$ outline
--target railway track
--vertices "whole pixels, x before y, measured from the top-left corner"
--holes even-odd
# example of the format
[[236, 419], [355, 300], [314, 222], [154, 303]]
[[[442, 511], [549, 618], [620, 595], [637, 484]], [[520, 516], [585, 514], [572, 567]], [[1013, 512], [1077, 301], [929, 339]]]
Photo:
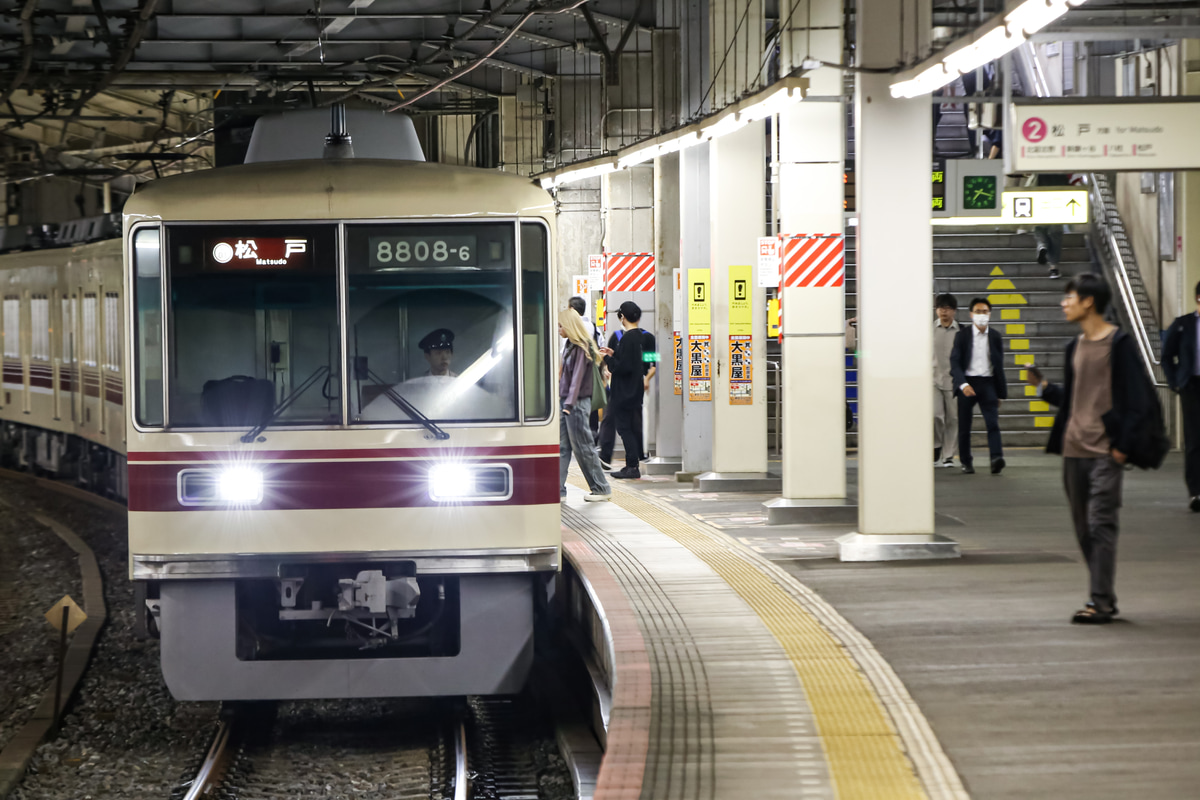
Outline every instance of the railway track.
[[334, 704], [227, 704], [205, 755], [171, 794], [171, 800], [202, 800], [207, 797], [252, 800], [338, 796], [400, 800], [539, 800], [538, 763], [529, 744], [535, 740], [536, 713], [527, 698], [467, 698], [465, 702], [363, 701], [346, 709]]

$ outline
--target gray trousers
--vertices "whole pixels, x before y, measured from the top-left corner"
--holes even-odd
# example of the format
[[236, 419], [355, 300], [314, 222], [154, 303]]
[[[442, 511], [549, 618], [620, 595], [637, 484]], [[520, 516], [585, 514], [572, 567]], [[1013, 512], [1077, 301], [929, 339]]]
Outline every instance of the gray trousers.
[[956, 455], [958, 428], [958, 415], [957, 400], [954, 395], [953, 389], [942, 389], [934, 387], [934, 448], [941, 448], [941, 456], [942, 460], [951, 459]]
[[560, 495], [565, 497], [566, 491], [565, 484], [573, 452], [580, 465], [581, 470], [593, 494], [610, 494], [611, 489], [601, 468], [598, 456], [594, 448], [589, 423], [591, 407], [591, 397], [579, 398], [570, 414], [560, 413]]
[[1063, 462], [1063, 480], [1078, 542], [1089, 570], [1091, 602], [1102, 611], [1114, 609], [1117, 600], [1114, 588], [1116, 551], [1124, 469], [1110, 457], [1100, 458], [1076, 458], [1064, 457]]

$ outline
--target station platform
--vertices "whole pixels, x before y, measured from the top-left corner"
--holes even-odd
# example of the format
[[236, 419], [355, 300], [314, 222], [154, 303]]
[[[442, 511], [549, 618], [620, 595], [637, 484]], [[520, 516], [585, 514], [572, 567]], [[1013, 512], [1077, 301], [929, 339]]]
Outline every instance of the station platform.
[[847, 564], [837, 560], [836, 539], [853, 525], [767, 526], [762, 494], [699, 492], [666, 476], [614, 483], [614, 502], [585, 504], [577, 474], [562, 509], [566, 552], [588, 553], [627, 598], [644, 658], [624, 661], [647, 664], [649, 708], [624, 723], [642, 731], [645, 751], [623, 752], [617, 770], [642, 772], [616, 781], [622, 791], [595, 797], [694, 798], [797, 797], [842, 798], [1193, 798], [1200, 778], [1200, 516], [1187, 511], [1178, 453], [1159, 472], [1127, 472], [1117, 577], [1122, 617], [1111, 626], [1073, 626], [1068, 620], [1086, 598], [1087, 578], [1062, 496], [1059, 459], [1030, 449], [1006, 453], [1010, 466], [999, 476], [940, 469], [936, 477], [939, 532], [960, 542], [961, 560]]

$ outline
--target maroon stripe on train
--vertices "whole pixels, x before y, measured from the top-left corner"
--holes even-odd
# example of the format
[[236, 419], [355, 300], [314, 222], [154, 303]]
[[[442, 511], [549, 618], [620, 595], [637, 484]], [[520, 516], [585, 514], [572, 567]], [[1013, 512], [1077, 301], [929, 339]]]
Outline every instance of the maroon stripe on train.
[[123, 405], [123, 392], [118, 389], [106, 389], [105, 397], [107, 402]]
[[[439, 503], [428, 497], [428, 471], [438, 461], [322, 462], [301, 462], [261, 465], [264, 475], [264, 500], [250, 510], [289, 510], [434, 507], [446, 505], [469, 506], [559, 504], [559, 460], [556, 456], [509, 461], [486, 460], [473, 463], [508, 463], [513, 471], [513, 495], [508, 501]], [[190, 507], [181, 505], [177, 497], [177, 475], [185, 467], [163, 464], [130, 464], [128, 509], [135, 512], [213, 510], [219, 506]]]
[[9, 364], [4, 364], [2, 372], [2, 377], [4, 382], [8, 382], [23, 383], [24, 379], [23, 371], [20, 364], [13, 365]]
[[511, 457], [525, 455], [558, 455], [559, 445], [522, 446], [417, 448], [298, 450], [255, 450], [251, 448], [221, 451], [162, 451], [128, 452], [128, 462], [170, 461], [189, 462], [270, 460], [309, 460], [313, 459], [340, 460], [375, 458], [446, 458]]
[[53, 388], [52, 379], [50, 375], [30, 375], [30, 386], [32, 387], [52, 389]]

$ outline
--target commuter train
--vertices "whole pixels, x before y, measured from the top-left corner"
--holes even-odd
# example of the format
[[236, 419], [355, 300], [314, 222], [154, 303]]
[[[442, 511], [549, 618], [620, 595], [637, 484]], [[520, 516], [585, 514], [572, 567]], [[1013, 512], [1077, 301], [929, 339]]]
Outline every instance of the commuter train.
[[27, 468], [73, 478], [128, 500], [129, 569], [160, 642], [163, 678], [178, 700], [216, 700], [493, 694], [520, 690], [532, 661], [534, 608], [559, 565], [558, 436], [554, 381], [553, 205], [550, 196], [527, 180], [496, 172], [411, 161], [348, 158], [255, 163], [167, 177], [145, 185], [125, 204], [123, 240], [1, 256], [3, 350], [0, 453]]

